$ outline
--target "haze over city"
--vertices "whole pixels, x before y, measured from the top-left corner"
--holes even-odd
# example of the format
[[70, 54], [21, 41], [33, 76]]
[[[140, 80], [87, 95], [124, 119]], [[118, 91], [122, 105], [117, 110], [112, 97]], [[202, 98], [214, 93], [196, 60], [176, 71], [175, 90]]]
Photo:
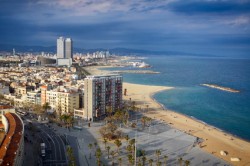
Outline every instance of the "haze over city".
[[23, 166], [100, 166], [104, 165], [115, 166], [125, 166], [129, 165], [142, 166], [184, 165], [221, 166], [244, 166], [250, 163], [250, 60], [250, 0], [91, 0], [0, 0], [0, 165]]
[[29, 0], [1, 0], [0, 20], [1, 24], [0, 28], [1, 44], [52, 46], [56, 45], [54, 39], [60, 36], [69, 36], [74, 39], [76, 47], [85, 48], [114, 48], [119, 47], [137, 49], [144, 49], [158, 51], [178, 51], [201, 54], [203, 53], [219, 55], [223, 54], [237, 56], [241, 55], [246, 56], [249, 51], [250, 39], [250, 2], [246, 0], [232, 1], [234, 0], [203, 0], [205, 1], [198, 0], [182, 1], [178, 0], [154, 1], [145, 0], [125, 1], [112, 0], [108, 1], [101, 0], [99, 1], [79, 0], [75, 1], [59, 0], [39, 0], [35, 1]]

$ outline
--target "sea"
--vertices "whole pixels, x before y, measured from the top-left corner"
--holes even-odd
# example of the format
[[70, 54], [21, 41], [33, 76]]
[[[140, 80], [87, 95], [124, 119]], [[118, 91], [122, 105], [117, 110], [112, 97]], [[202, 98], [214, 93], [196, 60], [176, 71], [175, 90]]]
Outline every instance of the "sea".
[[[168, 109], [188, 116], [196, 119], [204, 123], [215, 127], [221, 130], [248, 141], [250, 141], [250, 59], [246, 58], [224, 57], [210, 57], [188, 56], [175, 56], [167, 55], [155, 56], [151, 55], [142, 60], [152, 66], [152, 68], [146, 69], [161, 72], [158, 74], [123, 74], [124, 80], [126, 82], [149, 85], [169, 86], [174, 87], [174, 89], [160, 92], [155, 94], [153, 97]], [[210, 84], [215, 84], [220, 86], [232, 88], [241, 91], [238, 93], [233, 93], [200, 85], [205, 83]], [[134, 67], [122, 67], [120, 68], [111, 68], [107, 70], [142, 70]]]

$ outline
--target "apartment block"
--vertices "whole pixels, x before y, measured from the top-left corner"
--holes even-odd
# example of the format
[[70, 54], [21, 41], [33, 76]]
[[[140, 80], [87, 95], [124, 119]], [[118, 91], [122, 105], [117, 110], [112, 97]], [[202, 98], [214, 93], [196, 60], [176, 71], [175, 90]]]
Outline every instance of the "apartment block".
[[106, 116], [106, 111], [109, 106], [114, 112], [122, 106], [122, 87], [123, 77], [120, 75], [103, 75], [101, 76], [87, 76], [84, 81], [84, 91], [85, 89], [84, 96], [84, 118], [90, 120], [95, 120], [103, 118]]
[[38, 104], [40, 105], [41, 103], [41, 93], [37, 91], [30, 91], [32, 92], [27, 92], [27, 94], [26, 98], [29, 103]]

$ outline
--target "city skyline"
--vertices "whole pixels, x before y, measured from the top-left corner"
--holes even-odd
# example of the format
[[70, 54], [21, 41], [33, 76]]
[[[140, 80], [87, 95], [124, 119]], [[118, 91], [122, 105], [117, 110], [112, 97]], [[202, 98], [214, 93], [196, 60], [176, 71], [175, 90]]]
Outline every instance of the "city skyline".
[[250, 18], [250, 1], [246, 0], [235, 1], [229, 0], [224, 1], [216, 0], [212, 1], [208, 0], [204, 1], [196, 0], [185, 2], [177, 0], [159, 1], [153, 1], [139, 0], [130, 2], [113, 0], [109, 1], [90, 1], [80, 0], [71, 2], [65, 1], [45, 1], [47, 0], [31, 1], [25, 0], [21, 2], [14, 0], [10, 1], [1, 1], [0, 21], [2, 26], [0, 28], [0, 35], [2, 39], [2, 44], [38, 45], [47, 46], [55, 45], [54, 39], [60, 36], [70, 36], [74, 39], [76, 47], [85, 48], [112, 48], [121, 47], [135, 49], [141, 49], [167, 51], [178, 51], [194, 53], [224, 54], [241, 55], [247, 55], [250, 48]]

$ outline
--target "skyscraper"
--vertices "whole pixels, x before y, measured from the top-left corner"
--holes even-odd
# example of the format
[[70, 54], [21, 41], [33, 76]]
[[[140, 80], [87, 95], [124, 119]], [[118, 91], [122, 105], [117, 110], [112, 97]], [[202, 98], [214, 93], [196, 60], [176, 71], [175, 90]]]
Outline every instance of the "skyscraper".
[[72, 47], [73, 43], [73, 40], [72, 42], [71, 38], [66, 38], [65, 41], [65, 58], [73, 58], [72, 50], [73, 46]]
[[57, 58], [65, 58], [65, 41], [64, 43], [65, 39], [63, 37], [59, 37], [57, 40]]
[[71, 38], [69, 38], [59, 37], [57, 40], [57, 58], [61, 58], [66, 59], [73, 58], [73, 52], [72, 54], [73, 48], [72, 50], [73, 44], [73, 42]]

